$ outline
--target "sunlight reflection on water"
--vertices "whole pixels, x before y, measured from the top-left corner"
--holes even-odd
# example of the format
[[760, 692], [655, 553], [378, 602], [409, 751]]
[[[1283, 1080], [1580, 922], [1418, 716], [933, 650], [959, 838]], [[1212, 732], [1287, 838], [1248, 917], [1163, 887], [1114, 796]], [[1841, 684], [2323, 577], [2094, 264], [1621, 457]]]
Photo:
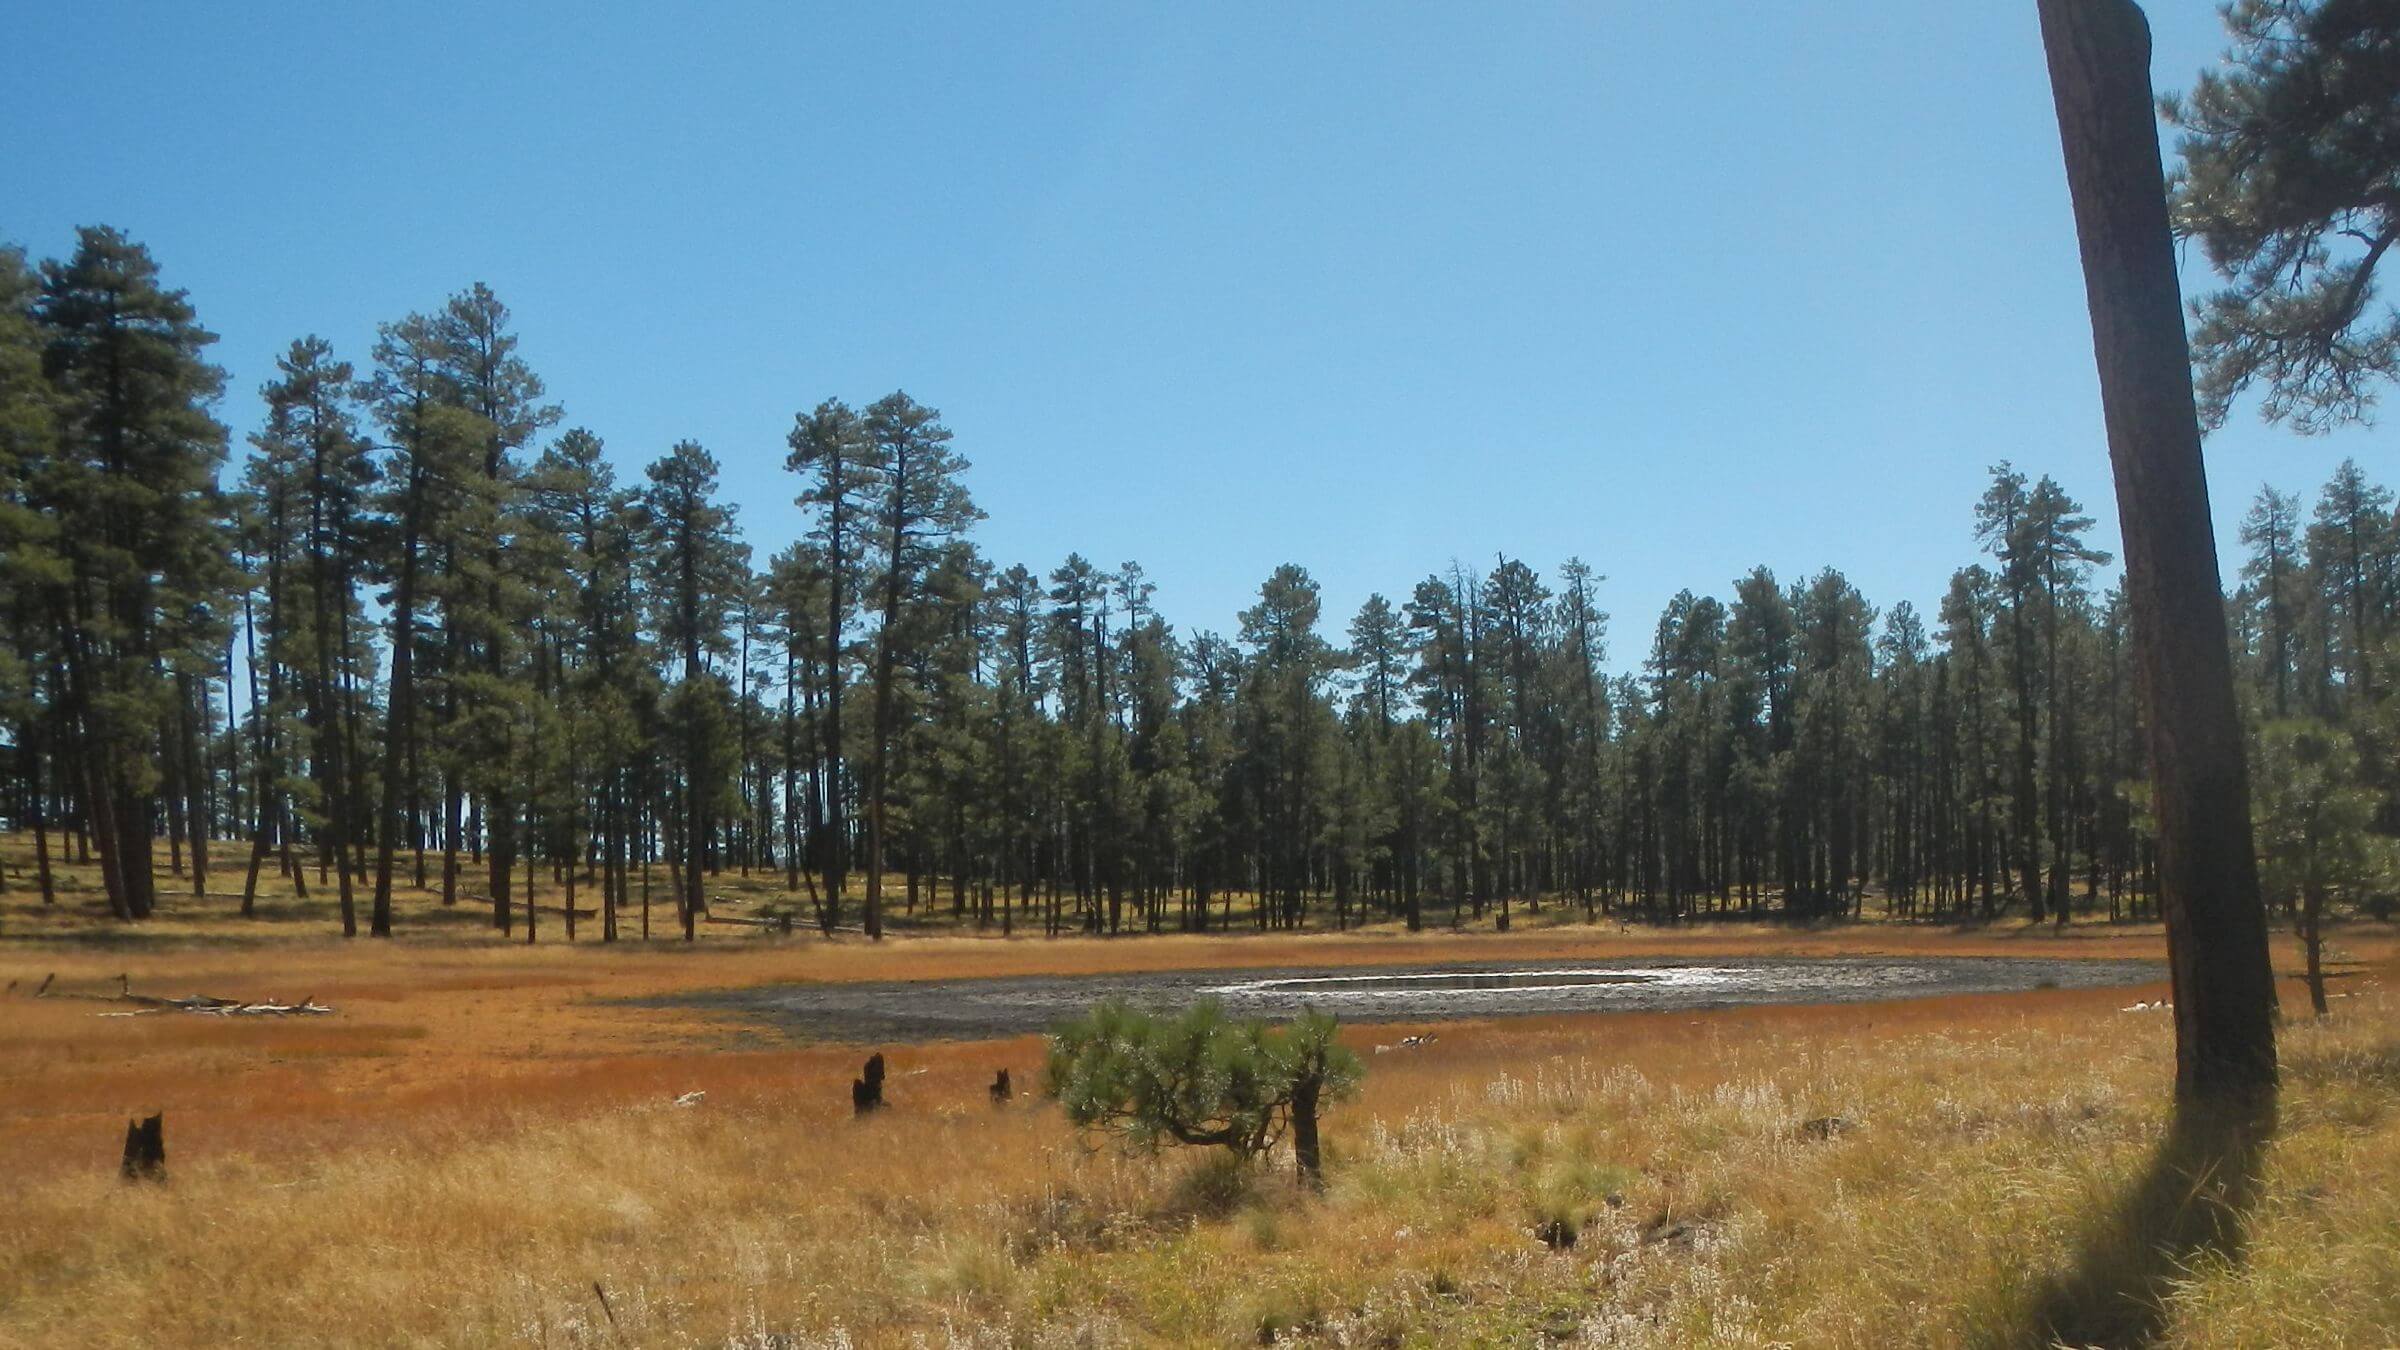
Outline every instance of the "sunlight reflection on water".
[[1411, 997], [1427, 993], [1450, 992], [1498, 994], [1552, 992], [1586, 987], [1640, 984], [1665, 987], [1697, 987], [1726, 982], [1735, 972], [1719, 967], [1662, 967], [1646, 968], [1543, 969], [1512, 971], [1451, 971], [1397, 974], [1354, 974], [1259, 979], [1204, 987], [1203, 993], [1231, 997], [1305, 994], [1333, 998], [1366, 998]]

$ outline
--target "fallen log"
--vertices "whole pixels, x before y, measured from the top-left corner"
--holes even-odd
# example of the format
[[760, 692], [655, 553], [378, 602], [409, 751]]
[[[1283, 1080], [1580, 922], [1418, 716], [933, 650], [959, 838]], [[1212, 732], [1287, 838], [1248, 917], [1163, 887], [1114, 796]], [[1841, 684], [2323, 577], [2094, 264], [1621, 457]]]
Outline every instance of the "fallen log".
[[[565, 906], [556, 904], [536, 904], [531, 907], [540, 913], [564, 918], [569, 912]], [[597, 917], [601, 912], [598, 907], [590, 908], [577, 907], [571, 912], [576, 919], [588, 919]], [[493, 905], [499, 903], [486, 896], [461, 892], [459, 899], [482, 904]], [[512, 900], [506, 903], [510, 913], [520, 912], [527, 908], [526, 901]]]
[[141, 1001], [145, 996], [134, 995], [130, 990], [129, 977], [121, 973], [119, 991], [108, 993], [87, 992], [63, 989], [53, 993], [49, 992], [49, 981], [45, 982], [37, 996], [65, 999], [108, 1002], [127, 1001]]
[[179, 1002], [174, 1005], [184, 1011], [223, 1016], [281, 1016], [292, 1015], [313, 1016], [330, 1015], [334, 1011], [330, 1006], [317, 1003], [311, 999], [305, 999], [297, 1003], [287, 1004], [271, 1001], [251, 1003], [235, 1003], [217, 1002], [201, 1005], [191, 1005]]
[[296, 1004], [285, 1004], [271, 1001], [245, 1004], [218, 1001], [158, 1000], [135, 999], [148, 1005], [130, 1011], [104, 1012], [95, 1015], [106, 1017], [132, 1017], [174, 1012], [182, 1012], [214, 1016], [313, 1016], [332, 1015], [334, 1008], [307, 1000]]
[[316, 1016], [333, 1014], [334, 1008], [316, 1002], [312, 995], [294, 1003], [286, 1003], [272, 996], [265, 999], [239, 1000], [195, 994], [175, 999], [132, 991], [127, 976], [120, 975], [121, 989], [113, 994], [63, 993], [59, 997], [139, 1005], [136, 1011], [98, 1014], [104, 1016], [133, 1016], [164, 1012], [181, 1012], [221, 1016]]
[[731, 916], [709, 913], [704, 915], [703, 921], [712, 924], [776, 929], [787, 933], [793, 931], [797, 921], [794, 915], [781, 915], [754, 917]]
[[[826, 931], [813, 917], [804, 913], [787, 916], [779, 915], [768, 917], [734, 916], [704, 913], [701, 921], [714, 924], [781, 929], [785, 931], [797, 931], [804, 929]], [[835, 925], [828, 931], [836, 933], [864, 934], [865, 928], [857, 925]]]

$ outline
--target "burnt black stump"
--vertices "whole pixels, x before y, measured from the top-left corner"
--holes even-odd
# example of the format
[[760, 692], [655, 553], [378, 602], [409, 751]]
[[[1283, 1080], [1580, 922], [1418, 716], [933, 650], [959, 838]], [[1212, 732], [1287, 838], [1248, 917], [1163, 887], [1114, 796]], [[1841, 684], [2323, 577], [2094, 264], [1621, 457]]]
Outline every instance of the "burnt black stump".
[[879, 1052], [866, 1060], [861, 1078], [854, 1080], [852, 1091], [854, 1114], [863, 1115], [880, 1108], [885, 1104], [882, 1091], [885, 1078], [884, 1056]]
[[166, 1162], [163, 1138], [163, 1112], [139, 1121], [129, 1121], [126, 1132], [121, 1170], [122, 1177], [127, 1181], [145, 1180], [163, 1183], [166, 1179]]

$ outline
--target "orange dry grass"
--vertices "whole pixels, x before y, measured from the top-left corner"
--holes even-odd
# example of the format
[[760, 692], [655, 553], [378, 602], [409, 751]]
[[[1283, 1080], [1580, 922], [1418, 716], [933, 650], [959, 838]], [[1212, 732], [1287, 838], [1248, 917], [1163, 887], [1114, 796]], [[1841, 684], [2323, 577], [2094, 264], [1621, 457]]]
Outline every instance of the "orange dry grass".
[[[555, 917], [529, 950], [410, 894], [395, 943], [328, 937], [321, 896], [302, 919], [242, 924], [224, 901], [171, 900], [159, 920], [128, 934], [78, 912], [43, 915], [15, 888], [0, 900], [0, 1021], [0, 1344], [775, 1343], [774, 1335], [1041, 1343], [1251, 1339], [1271, 1327], [1367, 1339], [1512, 1340], [1630, 1307], [1640, 1316], [1608, 1334], [1637, 1343], [1749, 1338], [1739, 1317], [1829, 1342], [1984, 1324], [1990, 1311], [1944, 1272], [2027, 1259], [2010, 1231], [1814, 1231], [1897, 1178], [1888, 1157], [1951, 1179], [1879, 1203], [1986, 1214], [2099, 1185], [2137, 1153], [2164, 1082], [2165, 1019], [2115, 1010], [2158, 989], [1440, 1025], [1430, 1048], [1371, 1057], [1365, 1095], [1333, 1120], [1334, 1192], [1304, 1203], [1279, 1182], [1232, 1189], [1187, 1163], [1093, 1155], [1043, 1106], [990, 1110], [982, 1088], [1001, 1065], [1032, 1085], [1038, 1040], [890, 1047], [892, 1112], [853, 1122], [844, 1091], [862, 1053], [683, 1009], [620, 1004], [616, 999], [777, 981], [1472, 959], [1894, 952], [2157, 955], [2157, 930], [1697, 929], [1092, 939], [780, 939], [718, 928], [696, 943], [565, 944]], [[340, 1010], [328, 1019], [107, 1018], [107, 1003], [24, 995], [52, 970], [60, 992], [112, 992], [119, 972], [146, 993], [312, 996]], [[168, 1113], [169, 1186], [124, 1187], [112, 1173], [125, 1117], [162, 1108]], [[1547, 1205], [1598, 1205], [1600, 1189], [1625, 1193], [1565, 1267], [1528, 1245], [1528, 1225]], [[1872, 1133], [1824, 1173], [1793, 1172], [1792, 1120], [1825, 1112], [1860, 1118]], [[1667, 1266], [1633, 1232], [1655, 1216], [1701, 1214], [1712, 1236]], [[2384, 1137], [2368, 1045], [2368, 1089], [2345, 1083], [2324, 1114]], [[1907, 1297], [1948, 1309], [1932, 1321], [1875, 1320], [1876, 1301]], [[2341, 946], [2388, 968], [2396, 945], [2380, 930], [2346, 935]], [[1997, 1167], [2008, 1191], [1939, 1209]], [[1777, 1265], [1822, 1245], [1829, 1268], [1812, 1276]], [[1728, 1283], [1756, 1278], [1755, 1298], [1722, 1305]], [[1404, 1029], [1351, 1028], [1362, 1050]]]
[[[339, 938], [329, 888], [314, 883], [304, 904], [270, 871], [261, 892], [263, 918], [243, 921], [236, 911], [240, 871], [220, 855], [207, 899], [161, 870], [159, 915], [131, 927], [106, 918], [94, 868], [61, 868], [69, 889], [56, 907], [39, 906], [29, 886], [30, 842], [0, 837], [13, 886], [0, 900], [0, 986], [17, 985], [0, 1033], [0, 1187], [75, 1148], [105, 1148], [109, 1129], [129, 1113], [168, 1110], [175, 1152], [227, 1145], [271, 1149], [340, 1132], [336, 1122], [501, 1108], [508, 1103], [609, 1105], [694, 1088], [734, 1092], [743, 1081], [808, 1088], [839, 1102], [858, 1053], [821, 1047], [789, 1048], [779, 1032], [743, 1042], [778, 1047], [772, 1055], [721, 1053], [737, 1031], [727, 1020], [687, 1009], [632, 1006], [620, 1000], [800, 980], [845, 981], [1463, 960], [1598, 959], [1641, 955], [1970, 954], [2153, 956], [2161, 947], [2155, 927], [1964, 930], [1891, 924], [1820, 930], [1729, 924], [1677, 931], [1573, 925], [1510, 932], [1378, 929], [1349, 933], [1120, 936], [1115, 939], [951, 936], [867, 941], [702, 925], [698, 942], [682, 943], [664, 904], [654, 915], [653, 940], [602, 945], [590, 920], [570, 947], [558, 916], [543, 915], [538, 946], [499, 936], [481, 905], [443, 909], [432, 895], [402, 889], [394, 941]], [[21, 996], [54, 973], [53, 995], [115, 993], [122, 975], [137, 992], [316, 999], [340, 1010], [330, 1019], [222, 1020], [177, 1014], [103, 1019], [109, 1004]], [[730, 896], [727, 912], [782, 896], [779, 876], [727, 877], [715, 889]], [[544, 902], [559, 898], [545, 874]]]

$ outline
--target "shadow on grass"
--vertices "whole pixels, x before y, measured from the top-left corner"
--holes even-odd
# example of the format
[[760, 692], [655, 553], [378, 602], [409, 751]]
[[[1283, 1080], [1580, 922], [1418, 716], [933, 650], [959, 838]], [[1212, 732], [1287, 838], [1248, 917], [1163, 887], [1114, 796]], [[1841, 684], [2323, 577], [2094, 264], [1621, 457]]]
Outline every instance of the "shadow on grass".
[[2236, 1264], [2242, 1259], [2249, 1213], [2259, 1198], [2263, 1156], [2276, 1128], [2272, 1106], [2257, 1112], [2181, 1109], [2143, 1172], [2084, 1233], [2071, 1268], [2038, 1286], [2019, 1323], [1996, 1344], [2134, 1347], [2149, 1345], [2164, 1331], [2172, 1283], [2198, 1263], [2214, 1259]]

